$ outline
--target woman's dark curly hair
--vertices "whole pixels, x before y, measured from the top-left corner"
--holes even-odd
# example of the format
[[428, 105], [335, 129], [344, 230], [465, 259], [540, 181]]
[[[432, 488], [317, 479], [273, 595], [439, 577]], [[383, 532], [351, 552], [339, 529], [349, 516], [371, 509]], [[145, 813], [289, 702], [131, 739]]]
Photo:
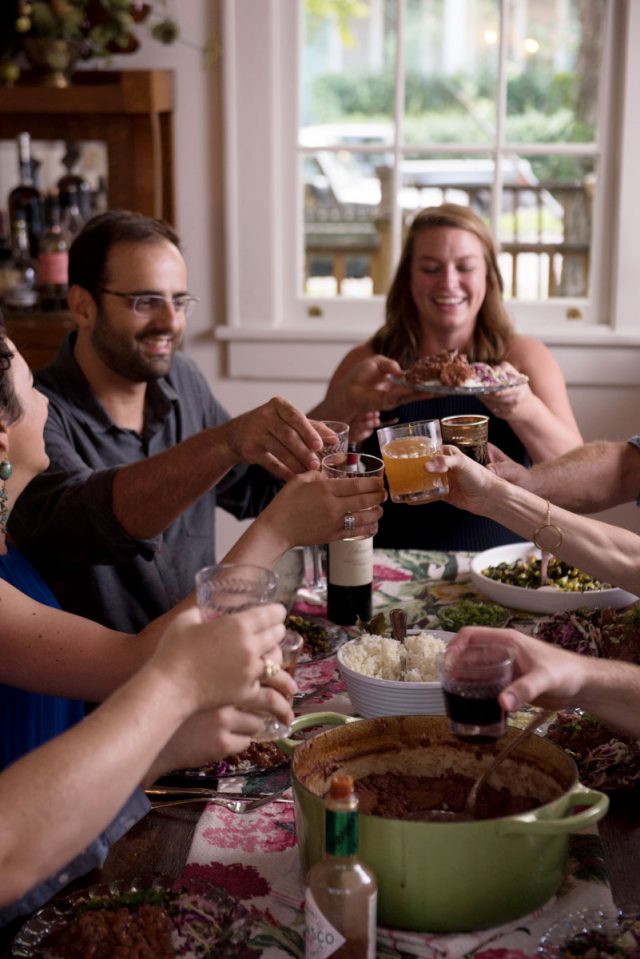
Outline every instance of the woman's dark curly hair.
[[23, 411], [15, 393], [13, 382], [10, 372], [11, 363], [14, 356], [14, 351], [10, 349], [6, 337], [6, 333], [1, 312], [0, 314], [0, 424], [5, 428], [18, 420], [21, 416]]
[[395, 276], [386, 300], [386, 322], [370, 340], [374, 351], [395, 359], [404, 367], [408, 367], [419, 358], [420, 325], [416, 306], [411, 293], [411, 268], [416, 237], [424, 231], [439, 227], [450, 227], [465, 230], [476, 236], [482, 244], [486, 270], [486, 296], [479, 310], [471, 340], [463, 349], [471, 362], [498, 363], [505, 359], [513, 334], [513, 328], [503, 303], [503, 280], [499, 269], [495, 242], [485, 223], [469, 208], [446, 202], [438, 207], [425, 208], [416, 215], [408, 231]]

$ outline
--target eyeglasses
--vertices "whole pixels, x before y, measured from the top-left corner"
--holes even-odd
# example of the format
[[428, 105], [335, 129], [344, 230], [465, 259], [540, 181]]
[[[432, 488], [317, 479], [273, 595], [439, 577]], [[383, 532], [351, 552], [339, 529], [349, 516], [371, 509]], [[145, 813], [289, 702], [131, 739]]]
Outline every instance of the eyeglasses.
[[177, 294], [172, 297], [167, 297], [160, 294], [141, 294], [116, 291], [100, 287], [101, 292], [127, 300], [128, 307], [135, 314], [141, 317], [149, 317], [161, 313], [167, 305], [171, 304], [176, 313], [181, 313], [188, 318], [199, 299], [189, 294]]

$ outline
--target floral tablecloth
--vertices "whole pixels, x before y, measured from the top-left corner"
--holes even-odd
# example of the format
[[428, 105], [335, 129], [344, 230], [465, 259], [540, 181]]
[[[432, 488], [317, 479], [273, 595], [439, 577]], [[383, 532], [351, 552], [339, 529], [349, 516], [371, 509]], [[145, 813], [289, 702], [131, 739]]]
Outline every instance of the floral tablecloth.
[[[248, 814], [237, 815], [219, 807], [208, 806], [200, 818], [184, 875], [204, 877], [226, 889], [245, 903], [252, 916], [250, 946], [269, 959], [304, 956], [304, 880], [298, 854], [293, 806], [289, 802], [272, 803]], [[557, 896], [534, 913], [499, 928], [457, 935], [421, 934], [378, 928], [378, 956], [384, 959], [415, 955], [427, 959], [529, 959], [537, 954], [540, 938], [553, 924], [577, 909], [592, 908], [616, 915], [606, 876], [602, 848], [596, 831], [572, 836], [567, 876]], [[401, 602], [408, 613], [409, 625], [433, 626], [439, 608], [462, 597], [476, 598], [468, 578], [470, 555], [388, 550], [376, 552], [374, 570], [374, 608], [381, 609]], [[323, 708], [345, 708], [346, 694], [336, 671], [334, 657], [300, 666], [295, 678], [303, 692], [322, 686], [309, 709], [323, 702]], [[242, 787], [247, 793], [263, 791], [268, 783], [273, 789], [286, 784], [287, 771], [279, 770], [249, 781], [226, 780], [230, 792]], [[518, 628], [528, 630], [536, 624], [528, 614], [515, 614]]]

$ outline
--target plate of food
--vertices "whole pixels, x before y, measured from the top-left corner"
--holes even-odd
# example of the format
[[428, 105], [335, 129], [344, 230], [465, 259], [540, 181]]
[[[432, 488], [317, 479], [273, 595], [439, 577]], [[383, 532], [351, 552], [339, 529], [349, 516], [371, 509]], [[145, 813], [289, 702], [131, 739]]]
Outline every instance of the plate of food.
[[303, 638], [304, 645], [297, 661], [300, 664], [325, 659], [335, 654], [340, 647], [349, 637], [345, 629], [332, 623], [325, 618], [306, 614], [304, 616], [295, 614], [288, 615], [285, 621], [286, 628], [298, 632]]
[[556, 922], [541, 939], [538, 951], [539, 959], [623, 959], [627, 957], [635, 959], [640, 955], [640, 918], [635, 915], [612, 914], [601, 910], [586, 907], [568, 914]]
[[438, 621], [443, 630], [455, 633], [465, 626], [477, 625], [500, 628], [505, 627], [511, 618], [511, 612], [500, 604], [483, 602], [477, 602], [467, 599], [460, 599], [440, 609], [437, 614]]
[[236, 776], [255, 777], [289, 766], [290, 760], [277, 746], [275, 742], [252, 742], [247, 749], [238, 754], [219, 761], [215, 761], [199, 767], [177, 770], [166, 774], [158, 779], [158, 785], [182, 786], [186, 785], [216, 788], [218, 780]]
[[[224, 890], [204, 880], [196, 879], [173, 880], [163, 877], [142, 877], [138, 879], [100, 884], [50, 902], [25, 923], [14, 939], [11, 952], [14, 957], [45, 957], [53, 959], [91, 955], [95, 959], [110, 959], [113, 955], [137, 957], [145, 954], [160, 959], [185, 956], [229, 959], [243, 951], [251, 929], [251, 915], [241, 903]], [[131, 952], [125, 952], [126, 942], [131, 942]]]
[[587, 786], [609, 794], [614, 793], [635, 792], [640, 784], [640, 742], [627, 735], [614, 733], [595, 718], [580, 709], [561, 710], [548, 726], [546, 737], [570, 755], [576, 764], [581, 782]]
[[485, 363], [470, 363], [466, 355], [455, 350], [445, 351], [419, 359], [400, 377], [390, 377], [391, 382], [421, 392], [449, 395], [470, 395], [491, 393], [527, 383], [529, 378], [524, 374], [520, 374]]
[[527, 542], [510, 544], [490, 549], [476, 555], [471, 562], [471, 581], [476, 591], [487, 598], [508, 608], [548, 614], [581, 608], [609, 607], [615, 609], [632, 604], [639, 598], [624, 590], [602, 582], [554, 557], [549, 561], [547, 585], [541, 583], [541, 553], [533, 544]]

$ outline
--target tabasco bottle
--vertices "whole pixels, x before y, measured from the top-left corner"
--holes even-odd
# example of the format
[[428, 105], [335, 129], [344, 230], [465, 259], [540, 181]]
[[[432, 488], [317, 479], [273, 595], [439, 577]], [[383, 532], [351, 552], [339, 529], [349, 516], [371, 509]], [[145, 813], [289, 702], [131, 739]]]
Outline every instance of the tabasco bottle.
[[309, 869], [305, 905], [305, 959], [376, 959], [376, 922], [377, 884], [374, 874], [358, 857], [358, 802], [352, 778], [345, 775], [337, 775], [332, 778], [326, 802], [325, 821], [325, 857]]

